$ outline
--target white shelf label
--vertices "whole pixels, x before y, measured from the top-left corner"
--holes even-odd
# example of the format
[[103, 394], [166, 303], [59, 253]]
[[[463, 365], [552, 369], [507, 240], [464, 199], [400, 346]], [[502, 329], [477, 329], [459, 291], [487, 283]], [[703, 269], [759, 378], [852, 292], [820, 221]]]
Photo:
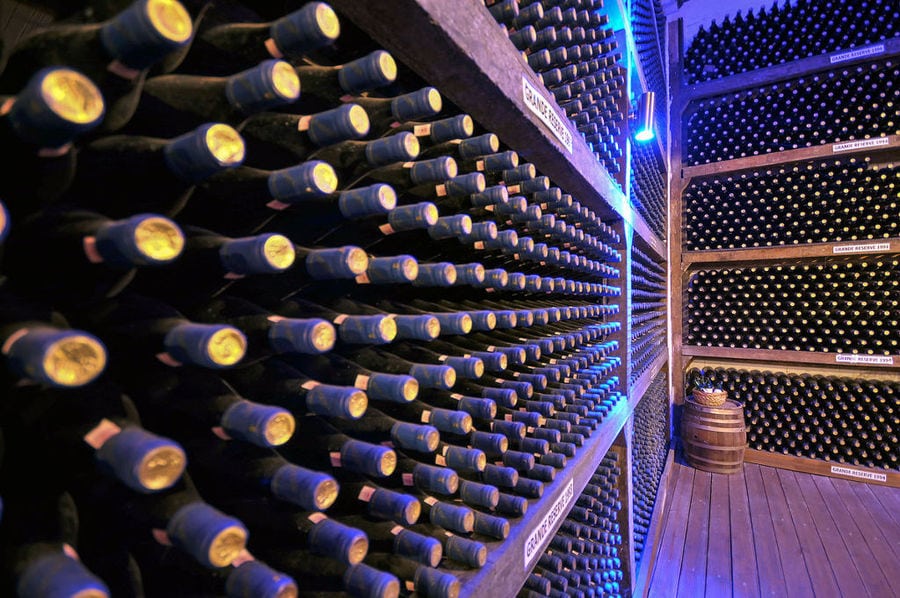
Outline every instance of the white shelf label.
[[523, 98], [526, 105], [550, 130], [568, 151], [571, 154], [573, 150], [572, 141], [572, 135], [568, 128], [566, 123], [559, 115], [550, 102], [548, 102], [523, 76], [522, 80], [523, 86]]
[[878, 44], [867, 47], [836, 54], [829, 57], [830, 64], [834, 64], [863, 57], [876, 55], [884, 53], [885, 49], [884, 44]]
[[524, 567], [526, 571], [530, 569], [533, 561], [538, 555], [545, 540], [556, 523], [568, 513], [570, 504], [574, 497], [574, 482], [571, 478], [568, 483], [563, 489], [549, 510], [528, 537], [524, 546]]
[[872, 480], [882, 482], [887, 482], [887, 478], [886, 474], [877, 473], [833, 465], [831, 467], [831, 473], [851, 477]]
[[835, 356], [835, 361], [838, 363], [865, 364], [886, 365], [894, 365], [894, 356], [859, 355], [851, 354], [839, 354]]
[[833, 247], [833, 254], [858, 253], [865, 253], [882, 251], [886, 251], [890, 250], [890, 242], [881, 242], [879, 243], [862, 243], [843, 245]]
[[889, 137], [879, 137], [876, 138], [840, 143], [833, 144], [832, 149], [834, 153], [859, 149], [883, 146], [889, 145]]

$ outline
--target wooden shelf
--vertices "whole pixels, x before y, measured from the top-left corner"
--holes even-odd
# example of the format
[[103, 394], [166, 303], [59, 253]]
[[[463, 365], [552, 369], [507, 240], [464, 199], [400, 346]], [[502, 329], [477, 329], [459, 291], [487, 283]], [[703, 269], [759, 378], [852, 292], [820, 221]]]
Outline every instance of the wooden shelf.
[[666, 504], [669, 499], [670, 487], [670, 478], [673, 467], [675, 449], [670, 447], [663, 472], [659, 484], [656, 501], [653, 509], [647, 535], [645, 541], [645, 551], [639, 564], [635, 578], [634, 596], [647, 597], [649, 590], [649, 585], [657, 554], [657, 550], [650, 550], [646, 547], [657, 547], [664, 525]]
[[[552, 483], [545, 485], [543, 498], [529, 502], [529, 509], [523, 518], [511, 521], [511, 531], [507, 539], [490, 547], [486, 564], [479, 570], [454, 572], [462, 584], [461, 597], [480, 598], [486, 596], [514, 596], [532, 570], [540, 554], [546, 549], [558, 528], [604, 457], [611, 447], [633, 411], [637, 401], [629, 399], [619, 401], [599, 427], [577, 452], [576, 458], [570, 460], [566, 468], [560, 471]], [[535, 555], [534, 560], [526, 561], [525, 556], [526, 543], [533, 532], [545, 523], [552, 511], [558, 515], [551, 523], [545, 525], [542, 538], [531, 553]], [[563, 499], [571, 495], [570, 500]]]
[[642, 399], [647, 390], [657, 374], [661, 371], [668, 361], [667, 353], [663, 352], [654, 360], [649, 368], [632, 384], [628, 390], [629, 401], [634, 400], [638, 402]]
[[774, 262], [809, 258], [858, 256], [900, 253], [900, 238], [889, 238], [857, 241], [788, 245], [755, 248], [720, 250], [686, 251], [682, 253], [681, 263], [683, 269], [695, 264], [746, 262]]
[[[784, 80], [807, 76], [816, 73], [867, 62], [900, 54], [900, 37], [848, 50], [844, 50], [785, 63], [709, 81], [685, 86], [675, 90], [674, 94], [679, 96], [680, 105], [685, 106], [691, 101], [707, 97], [728, 94], [751, 88], [769, 85]], [[883, 45], [884, 50], [876, 54], [869, 54], [845, 60], [839, 58], [851, 52], [863, 51]], [[836, 63], [831, 61], [837, 59]]]
[[829, 461], [801, 457], [746, 448], [744, 456], [745, 462], [795, 471], [878, 485], [900, 488], [900, 472], [895, 471], [857, 466]]
[[684, 182], [694, 178], [720, 174], [763, 169], [778, 164], [862, 154], [878, 153], [900, 149], [900, 135], [890, 135], [884, 137], [841, 142], [764, 154], [742, 158], [692, 166], [681, 166], [681, 177]]
[[804, 351], [753, 349], [683, 345], [681, 355], [687, 357], [698, 357], [780, 363], [792, 363], [821, 364], [839, 368], [872, 368], [896, 370], [900, 371], [900, 355], [882, 356], [857, 355], [844, 353], [831, 353]]

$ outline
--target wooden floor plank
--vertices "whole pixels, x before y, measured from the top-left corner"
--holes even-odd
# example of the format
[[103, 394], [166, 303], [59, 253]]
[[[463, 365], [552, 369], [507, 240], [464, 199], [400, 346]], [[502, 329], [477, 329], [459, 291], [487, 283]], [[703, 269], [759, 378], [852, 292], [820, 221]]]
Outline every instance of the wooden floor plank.
[[827, 546], [827, 555], [842, 596], [855, 596], [868, 595], [861, 578], [843, 540], [840, 536], [835, 524], [812, 475], [797, 474], [796, 479], [820, 537]]
[[732, 589], [735, 598], [754, 598], [759, 596], [759, 582], [748, 496], [745, 478], [743, 473], [728, 476], [730, 505], [731, 551], [733, 583]]
[[832, 483], [842, 500], [845, 510], [850, 513], [863, 539], [867, 545], [874, 561], [878, 564], [891, 591], [889, 595], [900, 596], [900, 565], [900, 561], [887, 540], [882, 530], [872, 516], [866, 504], [858, 499], [853, 487], [863, 485], [859, 482], [837, 479], [832, 479]]
[[896, 524], [900, 525], [900, 489], [876, 485], [872, 484], [870, 487], [871, 492], [875, 495], [881, 504], [894, 520]]
[[746, 479], [758, 571], [761, 596], [784, 596], [788, 595], [784, 572], [778, 550], [777, 540], [766, 496], [763, 482], [759, 466], [752, 464], [744, 464], [744, 475]]
[[851, 484], [851, 486], [860, 504], [865, 506], [868, 513], [882, 532], [895, 558], [900, 559], [900, 524], [894, 518], [891, 513], [886, 510], [875, 495], [871, 490], [871, 485], [863, 483]]
[[805, 564], [815, 595], [821, 597], [842, 595], [833, 573], [827, 554], [827, 549], [817, 530], [808, 506], [805, 501], [794, 472], [780, 469], [777, 473], [798, 539]]
[[730, 598], [732, 594], [732, 565], [730, 513], [731, 503], [729, 493], [729, 476], [721, 474], [711, 474], [711, 492], [706, 577], [705, 595], [709, 598]]
[[840, 494], [837, 489], [835, 483], [841, 481], [821, 476], [814, 476], [814, 480], [836, 525], [838, 532], [843, 539], [870, 595], [874, 597], [892, 596], [891, 587], [860, 531], [856, 523], [854, 515], [847, 509]]
[[790, 595], [797, 598], [814, 597], [813, 587], [806, 566], [797, 533], [776, 469], [769, 467], [759, 467], [760, 473], [763, 482], [772, 523], [777, 542], [781, 565], [785, 574], [785, 581], [790, 589]]
[[711, 473], [697, 470], [694, 474], [693, 489], [685, 539], [685, 547], [678, 584], [677, 596], [694, 598], [704, 595], [706, 578], [707, 548], [710, 531], [709, 521], [710, 513]]
[[667, 511], [666, 521], [650, 586], [650, 596], [672, 596], [678, 583], [685, 544], [686, 523], [688, 518], [695, 470], [677, 461], [673, 462], [674, 490]]

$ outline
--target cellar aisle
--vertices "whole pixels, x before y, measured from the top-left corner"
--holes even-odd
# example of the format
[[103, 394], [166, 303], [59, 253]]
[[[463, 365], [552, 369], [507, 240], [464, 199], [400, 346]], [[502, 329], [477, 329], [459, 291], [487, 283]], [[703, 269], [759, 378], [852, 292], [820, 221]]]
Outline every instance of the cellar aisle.
[[729, 476], [698, 471], [676, 458], [670, 480], [672, 485], [649, 588], [649, 597], [715, 598], [764, 596], [811, 597], [817, 598], [851, 596], [882, 598], [900, 594], [900, 489], [876, 486], [745, 463], [742, 473]]

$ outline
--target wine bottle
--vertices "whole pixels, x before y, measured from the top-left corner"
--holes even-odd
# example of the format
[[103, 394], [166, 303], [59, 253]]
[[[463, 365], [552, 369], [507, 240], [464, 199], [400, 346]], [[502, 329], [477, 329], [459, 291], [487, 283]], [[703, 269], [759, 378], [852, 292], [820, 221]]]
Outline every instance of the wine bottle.
[[363, 531], [369, 540], [369, 547], [371, 552], [379, 552], [396, 555], [432, 567], [437, 567], [443, 556], [443, 546], [440, 541], [428, 535], [424, 535], [406, 528], [391, 521], [374, 521], [366, 517], [357, 515], [350, 515], [339, 518], [340, 522]]
[[395, 182], [403, 178], [392, 179], [387, 174], [390, 170], [383, 168], [393, 164], [406, 164], [416, 159], [419, 153], [419, 145], [416, 137], [410, 133], [400, 133], [396, 135], [365, 141], [345, 141], [319, 149], [310, 155], [315, 158], [323, 160], [334, 166], [339, 175], [343, 188], [355, 187], [367, 177], [385, 182]]
[[427, 87], [390, 98], [359, 97], [354, 100], [365, 109], [370, 121], [372, 134], [378, 136], [389, 130], [394, 129], [406, 122], [415, 122], [435, 116], [441, 111], [443, 103], [439, 91], [433, 87]]
[[[16, 227], [7, 244], [8, 252], [4, 265], [7, 273], [28, 293], [55, 293], [61, 302], [81, 303], [115, 295], [131, 282], [138, 267], [166, 266], [180, 256], [185, 242], [182, 232], [176, 224], [165, 217], [153, 214], [141, 214], [120, 220], [112, 220], [92, 212], [53, 209], [34, 216]], [[33, 268], [35, 255], [44, 257], [51, 271], [44, 269], [39, 277]]]
[[399, 342], [390, 345], [390, 353], [406, 359], [415, 359], [420, 363], [428, 363], [436, 365], [445, 365], [454, 369], [457, 378], [479, 379], [485, 372], [485, 363], [480, 357], [473, 355], [468, 356], [444, 354], [430, 350], [431, 345], [422, 346]]
[[333, 107], [345, 99], [351, 99], [356, 95], [386, 86], [394, 82], [397, 76], [397, 64], [389, 53], [383, 50], [377, 50], [360, 58], [338, 66], [322, 66], [305, 64], [295, 67], [303, 88], [302, 100], [294, 104], [293, 108], [308, 113]]
[[[436, 365], [411, 362], [383, 350], [369, 347], [345, 352], [346, 356], [353, 361], [367, 368], [373, 368], [390, 373], [410, 375], [417, 380], [420, 388], [435, 388], [447, 390], [453, 387], [457, 378], [453, 368], [446, 365]], [[426, 318], [423, 322], [424, 326], [431, 327], [433, 318]]]
[[104, 371], [107, 361], [107, 351], [102, 341], [93, 335], [83, 331], [70, 329], [65, 319], [58, 313], [0, 288], [0, 351], [5, 361], [4, 378], [12, 377], [16, 382], [29, 380], [42, 385], [61, 387], [76, 387], [86, 385], [93, 381]]
[[[110, 217], [123, 217], [140, 211], [151, 211], [173, 216], [183, 208], [197, 184], [221, 171], [238, 167], [244, 161], [245, 149], [243, 138], [231, 126], [220, 123], [207, 123], [190, 132], [171, 139], [123, 135], [111, 135], [92, 142], [79, 150], [79, 168], [69, 193], [69, 197], [76, 198], [80, 206], [88, 206]], [[121, 202], [120, 197], [111, 195], [110, 190], [117, 187], [129, 188], [129, 202]]]
[[433, 453], [438, 447], [440, 440], [440, 435], [438, 429], [432, 426], [419, 424], [398, 420], [376, 409], [369, 408], [363, 416], [357, 420], [337, 422], [343, 432], [352, 437], [369, 442], [389, 445], [401, 450], [406, 450], [424, 453]]
[[374, 478], [384, 479], [392, 475], [397, 467], [397, 453], [390, 448], [353, 439], [339, 432], [322, 418], [312, 418], [307, 419], [306, 433], [294, 437], [280, 449], [280, 453], [293, 462], [299, 462], [319, 469], [330, 470], [340, 479], [349, 473], [350, 475], [359, 474]]
[[398, 556], [374, 553], [366, 558], [366, 563], [379, 569], [384, 570], [394, 575], [405, 583], [412, 591], [435, 598], [449, 598], [459, 595], [460, 587], [460, 582], [454, 575], [416, 563]]
[[339, 341], [345, 344], [383, 344], [392, 342], [396, 338], [397, 332], [396, 323], [392, 317], [387, 314], [378, 313], [360, 314], [349, 314], [314, 303], [295, 295], [282, 302], [272, 301], [270, 295], [265, 294], [257, 298], [274, 305], [273, 311], [289, 317], [321, 318], [332, 323], [336, 327]]
[[419, 141], [420, 148], [428, 148], [434, 145], [458, 139], [465, 139], [471, 137], [474, 132], [474, 122], [469, 114], [460, 114], [455, 116], [428, 122], [420, 122], [416, 121], [401, 123], [387, 130], [384, 134], [395, 134], [408, 131], [414, 134]]
[[262, 62], [254, 67], [226, 77], [206, 77], [193, 75], [171, 74], [147, 78], [137, 107], [133, 116], [124, 130], [132, 134], [174, 136], [208, 121], [227, 123], [240, 129], [240, 124], [251, 114], [295, 102], [300, 95], [300, 81], [290, 64], [282, 60], [271, 59]]
[[98, 86], [106, 103], [106, 114], [100, 127], [104, 131], [114, 131], [126, 125], [137, 105], [146, 71], [168, 55], [185, 48], [190, 44], [193, 28], [190, 15], [178, 0], [137, 0], [113, 18], [101, 23], [63, 25], [55, 24], [40, 30], [16, 44], [0, 77], [0, 89], [7, 90], [18, 89], [39, 69], [48, 65], [65, 64], [82, 72]]
[[331, 45], [340, 37], [340, 21], [333, 9], [325, 2], [311, 2], [270, 22], [229, 22], [202, 27], [179, 71], [207, 75], [224, 75], [223, 69], [244, 69], [270, 58], [293, 60], [301, 59], [321, 48]]
[[337, 560], [315, 554], [309, 551], [280, 549], [270, 550], [263, 548], [262, 553], [267, 561], [303, 580], [304, 590], [311, 591], [343, 591], [350, 595], [368, 598], [390, 598], [400, 595], [400, 582], [394, 575], [362, 563], [349, 566]]
[[0, 189], [0, 193], [11, 215], [17, 218], [37, 211], [58, 198], [70, 185], [76, 169], [76, 153], [73, 149], [73, 140], [95, 128], [102, 122], [105, 106], [101, 92], [89, 78], [77, 71], [66, 67], [49, 67], [36, 72], [23, 88], [16, 91], [16, 96], [0, 96], [0, 139], [5, 147], [16, 148], [7, 158], [10, 172], [16, 172], [18, 176], [5, 178]]

